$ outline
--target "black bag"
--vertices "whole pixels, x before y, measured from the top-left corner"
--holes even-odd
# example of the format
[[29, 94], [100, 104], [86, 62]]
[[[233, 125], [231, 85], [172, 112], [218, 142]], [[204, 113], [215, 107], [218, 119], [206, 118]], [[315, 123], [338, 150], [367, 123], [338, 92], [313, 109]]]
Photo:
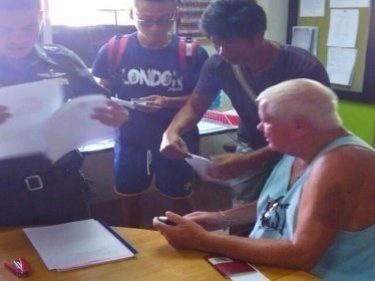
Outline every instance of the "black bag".
[[25, 178], [32, 175], [41, 175], [47, 173], [56, 169], [77, 170], [82, 166], [83, 162], [83, 158], [79, 151], [75, 150], [70, 152], [66, 154], [55, 163], [53, 163], [47, 158], [42, 154], [37, 154], [29, 156], [8, 159], [0, 161], [0, 187], [2, 181], [6, 180], [7, 181], [21, 179]]

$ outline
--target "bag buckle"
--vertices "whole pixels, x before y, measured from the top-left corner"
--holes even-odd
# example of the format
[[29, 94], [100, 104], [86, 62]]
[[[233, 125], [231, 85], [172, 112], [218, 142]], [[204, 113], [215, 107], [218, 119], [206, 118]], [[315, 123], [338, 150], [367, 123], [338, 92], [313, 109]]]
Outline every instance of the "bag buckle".
[[32, 176], [27, 176], [24, 181], [25, 181], [26, 187], [27, 185], [27, 190], [32, 191], [36, 191], [41, 189], [44, 187], [42, 177], [39, 175], [30, 175]]

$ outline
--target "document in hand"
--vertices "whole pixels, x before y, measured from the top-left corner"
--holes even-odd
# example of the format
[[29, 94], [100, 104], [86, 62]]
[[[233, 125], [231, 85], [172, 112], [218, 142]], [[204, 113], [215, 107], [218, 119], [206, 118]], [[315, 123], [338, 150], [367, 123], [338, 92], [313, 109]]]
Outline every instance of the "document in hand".
[[114, 135], [114, 131], [112, 127], [104, 125], [97, 120], [91, 119], [91, 115], [94, 107], [100, 107], [105, 106], [106, 98], [102, 95], [88, 95], [75, 98], [69, 102], [64, 104], [63, 97], [62, 83], [60, 79], [49, 79], [35, 82], [0, 88], [0, 105], [4, 105], [8, 107], [11, 117], [2, 124], [0, 124], [0, 159], [4, 159], [42, 153], [44, 154], [54, 162], [66, 153], [79, 147], [107, 139], [113, 139]]
[[254, 267], [244, 261], [232, 259], [227, 257], [219, 256], [205, 256], [206, 260], [221, 274], [225, 277], [233, 281], [269, 281], [269, 279], [267, 278]]
[[223, 180], [215, 178], [212, 177], [207, 174], [206, 169], [211, 165], [213, 165], [213, 161], [204, 157], [198, 155], [192, 154], [191, 154], [189, 158], [185, 158], [185, 159], [189, 165], [193, 168], [200, 177], [204, 180], [216, 183], [226, 186], [231, 187], [233, 187], [247, 180], [249, 176], [248, 174], [241, 175], [237, 177]]
[[50, 226], [29, 228], [24, 228], [23, 230], [39, 254], [45, 264], [49, 270], [55, 269], [59, 271], [68, 270], [118, 260], [130, 258], [135, 256], [136, 251], [133, 247], [110, 228], [97, 220], [90, 219]]

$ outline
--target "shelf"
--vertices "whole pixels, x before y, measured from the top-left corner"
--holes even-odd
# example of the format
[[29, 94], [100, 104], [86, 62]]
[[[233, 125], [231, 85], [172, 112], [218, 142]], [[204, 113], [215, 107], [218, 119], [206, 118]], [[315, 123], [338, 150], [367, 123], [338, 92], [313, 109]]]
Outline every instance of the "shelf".
[[178, 6], [179, 18], [176, 23], [176, 33], [180, 36], [192, 37], [197, 38], [203, 38], [204, 36], [203, 32], [199, 29], [199, 22], [202, 15], [204, 11], [207, 7], [213, 0], [178, 0]]

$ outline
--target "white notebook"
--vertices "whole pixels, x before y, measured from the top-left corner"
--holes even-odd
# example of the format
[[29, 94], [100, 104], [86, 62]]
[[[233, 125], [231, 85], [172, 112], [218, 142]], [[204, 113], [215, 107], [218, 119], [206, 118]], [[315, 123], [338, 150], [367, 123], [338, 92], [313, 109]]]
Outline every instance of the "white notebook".
[[130, 258], [135, 256], [136, 250], [126, 241], [106, 225], [96, 220], [91, 219], [50, 226], [41, 227], [25, 228], [23, 230], [35, 248], [49, 270], [55, 269], [60, 271], [67, 270], [118, 260]]

